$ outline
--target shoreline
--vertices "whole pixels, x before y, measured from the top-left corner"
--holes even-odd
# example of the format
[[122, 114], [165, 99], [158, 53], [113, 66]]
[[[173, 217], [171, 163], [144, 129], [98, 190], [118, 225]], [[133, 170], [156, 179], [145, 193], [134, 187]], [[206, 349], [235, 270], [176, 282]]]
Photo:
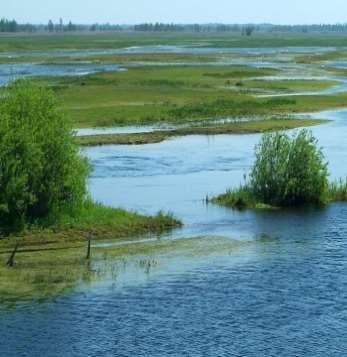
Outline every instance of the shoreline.
[[289, 119], [274, 119], [254, 120], [210, 126], [200, 126], [167, 130], [160, 130], [148, 132], [133, 133], [105, 134], [78, 136], [76, 138], [77, 143], [82, 146], [120, 145], [139, 145], [159, 143], [171, 138], [193, 135], [215, 135], [254, 134], [280, 130], [286, 130], [309, 126], [321, 125], [329, 122], [329, 120], [319, 119]]

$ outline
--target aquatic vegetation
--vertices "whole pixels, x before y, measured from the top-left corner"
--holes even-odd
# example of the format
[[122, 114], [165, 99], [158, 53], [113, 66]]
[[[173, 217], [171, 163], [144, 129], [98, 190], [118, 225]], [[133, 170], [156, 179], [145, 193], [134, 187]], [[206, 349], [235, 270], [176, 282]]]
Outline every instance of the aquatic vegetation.
[[248, 179], [244, 185], [237, 189], [215, 198], [211, 201], [217, 203], [242, 208], [263, 205], [275, 207], [287, 207], [307, 205], [324, 205], [330, 200], [327, 163], [322, 151], [318, 146], [317, 141], [310, 132], [305, 129], [291, 136], [280, 132], [263, 135], [262, 139], [255, 149], [255, 161]]
[[[196, 237], [196, 238], [169, 240], [149, 240], [139, 242], [135, 240], [131, 241], [109, 241], [104, 245], [93, 242], [90, 259], [86, 259], [87, 247], [87, 241], [82, 241], [76, 243], [52, 240], [49, 245], [34, 241], [25, 241], [20, 247], [16, 256], [16, 261], [13, 269], [0, 264], [0, 304], [48, 299], [62, 294], [76, 287], [90, 284], [105, 277], [109, 274], [116, 276], [121, 266], [123, 269], [127, 264], [136, 263], [138, 273], [142, 270], [148, 273], [150, 269], [154, 267], [158, 268], [158, 260], [167, 259], [178, 257], [181, 262], [185, 257], [189, 258], [201, 256], [205, 257], [223, 252], [224, 254], [259, 243], [251, 241], [239, 241], [218, 237]], [[0, 242], [0, 260], [5, 261], [11, 252], [12, 245], [8, 242]]]
[[334, 182], [330, 184], [329, 189], [329, 197], [331, 201], [347, 201], [347, 179], [338, 179], [340, 180]]

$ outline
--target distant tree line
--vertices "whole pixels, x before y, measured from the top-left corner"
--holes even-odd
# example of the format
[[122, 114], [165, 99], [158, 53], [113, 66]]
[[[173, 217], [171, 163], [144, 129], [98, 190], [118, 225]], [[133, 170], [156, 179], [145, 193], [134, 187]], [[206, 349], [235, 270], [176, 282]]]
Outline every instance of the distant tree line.
[[31, 32], [35, 31], [35, 25], [29, 24], [18, 24], [16, 20], [10, 20], [3, 18], [1, 19], [0, 20], [0, 32]]
[[251, 35], [256, 28], [257, 27], [251, 24], [245, 25], [241, 25], [233, 24], [235, 25], [215, 24], [188, 24], [184, 25], [178, 24], [152, 23], [143, 23], [145, 24], [134, 25], [133, 28], [134, 31], [152, 32], [198, 32], [196, 33], [203, 32], [239, 32], [246, 35]]
[[212, 32], [222, 32], [239, 33], [246, 36], [251, 36], [254, 32], [265, 33], [272, 33], [276, 32], [283, 33], [347, 33], [347, 24], [327, 24], [305, 25], [284, 25], [262, 24], [199, 24], [149, 23], [135, 24], [137, 25], [102, 24], [96, 23], [91, 25], [81, 24], [75, 24], [70, 21], [65, 23], [62, 18], [57, 21], [49, 20], [47, 24], [20, 24], [15, 20], [11, 20], [3, 18], [0, 21], [0, 32], [50, 32], [52, 33], [81, 31], [99, 32], [122, 31], [155, 32], [193, 32], [197, 33]]

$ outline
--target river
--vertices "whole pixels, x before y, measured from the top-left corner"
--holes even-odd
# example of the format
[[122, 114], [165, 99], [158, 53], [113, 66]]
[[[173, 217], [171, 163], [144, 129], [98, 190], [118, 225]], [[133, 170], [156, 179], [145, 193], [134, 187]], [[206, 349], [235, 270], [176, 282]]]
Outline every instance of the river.
[[[4, 356], [213, 356], [342, 356], [346, 354], [347, 305], [347, 203], [332, 204], [328, 208], [279, 211], [249, 211], [239, 212], [205, 203], [204, 198], [238, 185], [249, 171], [253, 158], [253, 147], [261, 137], [256, 135], [190, 136], [170, 139], [161, 143], [138, 146], [108, 146], [84, 149], [85, 154], [91, 159], [94, 169], [89, 185], [93, 198], [110, 205], [123, 207], [146, 213], [155, 213], [160, 210], [170, 211], [183, 221], [184, 226], [161, 238], [220, 237], [254, 243], [235, 251], [221, 251], [190, 256], [176, 254], [156, 255], [157, 265], [149, 270], [135, 264], [124, 266], [116, 280], [111, 276], [87, 286], [81, 286], [70, 292], [51, 300], [38, 303], [24, 303], [14, 307], [0, 307], [0, 350]], [[347, 109], [313, 114], [318, 118], [331, 119], [329, 123], [312, 128], [328, 160], [332, 180], [347, 176]]]

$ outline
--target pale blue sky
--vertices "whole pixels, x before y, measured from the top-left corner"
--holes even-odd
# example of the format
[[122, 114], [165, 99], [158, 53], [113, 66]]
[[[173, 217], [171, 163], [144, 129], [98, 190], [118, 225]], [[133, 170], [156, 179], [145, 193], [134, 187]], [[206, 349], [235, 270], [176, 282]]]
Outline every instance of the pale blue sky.
[[270, 22], [279, 24], [294, 23], [347, 23], [347, 0], [206, 0], [78, 0], [0, 0], [4, 4], [1, 4], [0, 17], [15, 18], [22, 22], [37, 22], [45, 23], [51, 18], [56, 21], [59, 17], [80, 23], [105, 22], [127, 24], [133, 23], [148, 22], [203, 23], [210, 22], [237, 23], [245, 23], [249, 22], [258, 23]]

